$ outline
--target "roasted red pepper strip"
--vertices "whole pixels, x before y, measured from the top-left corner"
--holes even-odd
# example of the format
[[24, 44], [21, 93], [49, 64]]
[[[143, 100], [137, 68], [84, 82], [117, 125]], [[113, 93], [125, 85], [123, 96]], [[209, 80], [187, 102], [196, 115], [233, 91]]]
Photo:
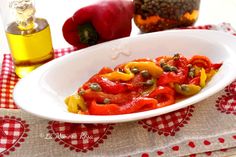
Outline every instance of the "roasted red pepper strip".
[[111, 115], [126, 114], [131, 113], [144, 111], [151, 110], [156, 108], [157, 100], [156, 100], [152, 98], [137, 98], [135, 99], [122, 105], [112, 104], [97, 104], [95, 100], [93, 101], [92, 102], [89, 107], [89, 113], [92, 115]]
[[107, 67], [103, 67], [98, 73], [99, 75], [102, 74], [109, 73], [113, 71], [111, 68]]
[[[159, 56], [161, 57], [157, 57], [155, 60], [156, 62], [160, 67], [161, 62], [164, 62], [169, 64], [171, 62], [168, 62], [174, 58], [171, 56]], [[172, 64], [171, 63], [171, 65], [172, 65]]]
[[169, 83], [178, 83], [183, 82], [182, 80], [183, 76], [179, 75], [175, 74], [177, 73], [171, 72], [164, 72], [160, 77], [158, 81], [158, 84], [161, 85], [165, 85]]
[[88, 6], [82, 8], [75, 12], [73, 16], [67, 20], [63, 26], [63, 35], [66, 41], [72, 45], [77, 47], [81, 47], [81, 46], [85, 47], [96, 44], [102, 42], [129, 36], [131, 32], [131, 22], [133, 15], [133, 5], [132, 1], [114, 0], [106, 0], [104, 1], [100, 1], [95, 4]]
[[108, 93], [92, 91], [93, 90], [88, 89], [87, 91], [86, 89], [82, 95], [82, 97], [83, 97], [85, 101], [90, 101], [94, 100], [99, 103], [104, 103], [105, 98], [110, 100], [110, 103], [120, 104], [125, 103], [128, 101], [130, 101], [134, 98], [138, 96], [139, 96], [139, 94], [135, 92], [128, 92], [116, 94], [108, 94]]
[[213, 70], [218, 70], [222, 65], [222, 63], [214, 63], [216, 64], [212, 64], [211, 67]]
[[[114, 82], [102, 77], [101, 74], [104, 74], [109, 73], [113, 71], [112, 69], [107, 67], [103, 67], [99, 72], [90, 78], [87, 82], [83, 84], [82, 88], [85, 90], [89, 89], [89, 85], [92, 83], [97, 83], [102, 87], [102, 91], [108, 93], [112, 94], [116, 94], [124, 92], [128, 90], [133, 89], [133, 88], [132, 84], [124, 83]], [[78, 91], [79, 92], [81, 89], [78, 90]]]
[[136, 74], [135, 77], [129, 82], [132, 84], [133, 90], [138, 91], [138, 90], [142, 90], [143, 84], [141, 83], [145, 81], [145, 79], [140, 75], [142, 74]]
[[[82, 88], [85, 90], [89, 89], [89, 84], [93, 82], [94, 82], [95, 78], [99, 75], [112, 72], [113, 70], [112, 69], [107, 67], [103, 67], [99, 72], [91, 77], [88, 81], [83, 84]], [[79, 88], [78, 92], [82, 89], [80, 88]]]
[[210, 68], [212, 64], [209, 58], [205, 56], [196, 55], [192, 57], [189, 61], [190, 64], [195, 65], [199, 67], [204, 67], [202, 68], [209, 69]]
[[159, 108], [167, 106], [173, 104], [175, 101], [174, 96], [175, 92], [172, 88], [165, 86], [158, 86], [155, 90], [148, 95], [149, 98], [156, 98], [158, 102], [157, 104], [157, 108]]
[[200, 76], [196, 76], [198, 77], [194, 77], [194, 78], [189, 80], [188, 83], [189, 84], [201, 85], [200, 84]]
[[177, 72], [165, 72], [159, 77], [158, 84], [161, 85], [165, 85], [171, 83], [183, 83], [186, 79], [188, 75], [188, 71], [189, 71], [187, 66], [188, 64], [188, 62], [186, 58], [182, 56], [181, 55], [178, 59], [174, 60], [173, 61], [173, 65], [177, 67]]
[[123, 83], [115, 82], [111, 81], [106, 78], [101, 77], [103, 76], [98, 75], [94, 77], [92, 81], [98, 83], [101, 87], [103, 92], [107, 93], [114, 94], [122, 93], [130, 89], [132, 85], [127, 83]]

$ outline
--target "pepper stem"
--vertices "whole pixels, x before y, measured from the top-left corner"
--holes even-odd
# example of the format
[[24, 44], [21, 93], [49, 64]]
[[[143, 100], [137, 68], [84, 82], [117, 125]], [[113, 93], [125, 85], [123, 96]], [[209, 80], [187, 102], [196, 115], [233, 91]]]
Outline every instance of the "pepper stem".
[[97, 44], [99, 36], [98, 35], [98, 34], [92, 24], [88, 22], [88, 23], [83, 24], [78, 26], [78, 28], [80, 40], [81, 43], [91, 45]]

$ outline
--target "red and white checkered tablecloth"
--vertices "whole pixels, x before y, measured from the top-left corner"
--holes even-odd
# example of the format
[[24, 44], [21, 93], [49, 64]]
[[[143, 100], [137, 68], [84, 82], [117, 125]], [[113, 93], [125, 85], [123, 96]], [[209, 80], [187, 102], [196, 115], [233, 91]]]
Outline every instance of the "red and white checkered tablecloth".
[[[2, 65], [0, 80], [0, 157], [4, 156], [29, 157], [57, 156], [61, 157], [68, 156], [124, 156], [144, 157], [159, 156], [188, 156], [192, 157], [197, 156], [224, 156], [236, 154], [236, 81], [217, 94], [197, 104], [163, 115], [134, 122], [115, 124], [76, 124], [54, 121], [50, 121], [33, 116], [17, 108], [12, 99], [12, 90], [19, 79], [14, 73], [12, 61], [9, 54], [4, 54]], [[189, 27], [189, 29], [205, 29], [223, 31], [236, 36], [234, 29], [228, 23], [223, 23], [219, 25], [209, 25], [194, 27]], [[77, 50], [74, 48], [68, 48], [55, 50], [56, 58]]]
[[[12, 92], [14, 87], [19, 80], [19, 79], [14, 72], [14, 68], [11, 56], [10, 54], [4, 54], [4, 58], [2, 63], [0, 85], [0, 108], [17, 109], [17, 107], [13, 101], [12, 96]], [[55, 51], [55, 58], [60, 57], [69, 53], [78, 50], [74, 47], [69, 47], [71, 48], [57, 49]]]

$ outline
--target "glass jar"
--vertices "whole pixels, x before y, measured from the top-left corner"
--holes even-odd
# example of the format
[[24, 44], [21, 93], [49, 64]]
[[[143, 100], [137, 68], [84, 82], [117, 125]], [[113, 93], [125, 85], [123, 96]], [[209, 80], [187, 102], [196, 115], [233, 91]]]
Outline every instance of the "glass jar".
[[14, 65], [15, 73], [21, 78], [39, 66], [53, 59], [54, 57], [53, 49], [52, 45], [50, 29], [49, 25], [46, 19], [40, 18], [36, 18], [35, 15], [36, 10], [34, 4], [34, 0], [4, 0], [1, 4], [0, 8], [1, 10], [2, 19], [4, 24], [5, 31]]
[[134, 0], [134, 21], [138, 28], [143, 32], [150, 32], [159, 31], [172, 28], [189, 26], [193, 25], [196, 21], [198, 17], [199, 13], [199, 10], [200, 0]]

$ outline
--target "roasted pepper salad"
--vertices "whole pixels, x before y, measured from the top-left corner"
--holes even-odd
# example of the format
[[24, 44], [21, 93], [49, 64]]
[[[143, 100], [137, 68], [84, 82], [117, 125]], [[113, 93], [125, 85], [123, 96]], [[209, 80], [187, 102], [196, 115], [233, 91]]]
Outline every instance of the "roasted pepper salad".
[[196, 55], [190, 58], [187, 58], [178, 53], [171, 56], [161, 56], [154, 59], [150, 59], [146, 58], [134, 60], [117, 66], [113, 69], [104, 66], [98, 73], [94, 75], [78, 89], [76, 93], [66, 98], [65, 101], [69, 112], [82, 114], [97, 115], [113, 115], [126, 114], [145, 111], [164, 107], [173, 104], [180, 99], [194, 95], [198, 93], [216, 73], [223, 63], [212, 63], [208, 57], [204, 56]]

